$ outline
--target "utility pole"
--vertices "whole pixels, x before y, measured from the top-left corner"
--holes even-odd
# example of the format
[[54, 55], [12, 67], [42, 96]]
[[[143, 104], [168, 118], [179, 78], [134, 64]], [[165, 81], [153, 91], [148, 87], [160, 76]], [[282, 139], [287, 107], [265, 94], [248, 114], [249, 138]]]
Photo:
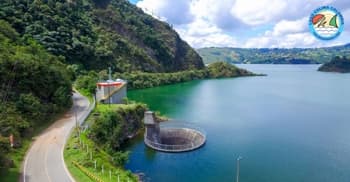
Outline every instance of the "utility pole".
[[80, 134], [78, 120], [76, 108], [76, 106], [73, 107], [75, 107], [74, 110], [75, 119], [76, 125], [76, 130], [77, 128], [79, 138], [80, 138]]
[[236, 182], [239, 182], [239, 178], [240, 168], [240, 161], [242, 158], [243, 157], [239, 156], [236, 161], [236, 166], [237, 164], [236, 169]]
[[109, 69], [109, 80], [107, 80], [108, 92], [108, 96], [109, 108], [111, 104], [110, 86], [109, 81], [112, 81], [111, 68], [112, 67], [107, 68]]
[[109, 69], [109, 80], [112, 80], [111, 71], [111, 67], [107, 68]]
[[95, 107], [97, 107], [97, 88], [96, 88], [94, 93]]
[[75, 108], [74, 110], [75, 118], [76, 127], [78, 127], [77, 113]]
[[110, 85], [108, 81], [107, 83], [108, 89], [108, 102], [110, 108], [111, 102], [110, 89]]

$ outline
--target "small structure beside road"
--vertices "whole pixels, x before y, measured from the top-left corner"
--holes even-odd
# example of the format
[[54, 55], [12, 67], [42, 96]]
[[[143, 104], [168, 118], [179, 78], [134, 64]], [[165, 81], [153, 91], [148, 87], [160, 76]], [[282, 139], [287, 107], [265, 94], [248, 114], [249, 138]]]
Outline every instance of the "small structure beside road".
[[98, 82], [97, 85], [96, 100], [99, 102], [106, 104], [120, 104], [124, 101], [122, 100], [127, 97], [127, 83], [125, 80], [119, 79], [113, 80], [111, 75], [111, 71], [109, 68], [109, 79], [105, 81]]

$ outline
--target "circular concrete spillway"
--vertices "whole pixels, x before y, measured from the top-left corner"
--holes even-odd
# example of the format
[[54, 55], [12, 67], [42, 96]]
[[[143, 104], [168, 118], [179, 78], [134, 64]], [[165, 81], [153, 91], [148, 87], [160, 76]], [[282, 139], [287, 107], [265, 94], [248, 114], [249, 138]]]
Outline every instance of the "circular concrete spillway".
[[204, 145], [206, 140], [206, 137], [204, 133], [197, 129], [188, 128], [184, 127], [179, 128], [171, 127], [162, 127], [161, 129], [160, 127], [158, 138], [154, 139], [150, 139], [145, 136], [145, 143], [147, 146], [159, 151], [168, 152], [184, 152], [194, 150]]

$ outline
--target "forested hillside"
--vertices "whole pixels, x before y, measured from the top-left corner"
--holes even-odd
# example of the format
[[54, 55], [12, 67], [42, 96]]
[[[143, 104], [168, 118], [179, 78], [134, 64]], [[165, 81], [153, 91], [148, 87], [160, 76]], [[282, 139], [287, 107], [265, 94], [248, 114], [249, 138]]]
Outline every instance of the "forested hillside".
[[11, 152], [8, 136], [14, 136], [14, 148], [21, 147], [21, 138], [32, 135], [35, 128], [48, 122], [55, 113], [59, 113], [71, 105], [71, 79], [72, 73], [67, 70], [65, 65], [61, 63], [63, 59], [50, 54], [40, 45], [29, 38], [25, 41], [18, 34], [7, 22], [0, 20], [0, 114], [0, 168], [12, 163], [3, 157]]
[[329, 62], [322, 65], [318, 70], [318, 71], [327, 72], [331, 72], [346, 73], [350, 73], [350, 59], [346, 57], [341, 57], [337, 56], [334, 58]]
[[62, 62], [72, 64], [75, 70], [100, 70], [112, 67], [113, 71], [120, 72], [136, 71], [155, 72], [170, 72], [188, 69], [199, 68], [203, 68], [203, 64], [199, 55], [185, 42], [178, 35], [169, 24], [157, 20], [146, 14], [140, 9], [125, 0], [24, 0], [2, 0], [0, 3], [0, 19], [5, 20], [11, 24], [24, 39], [33, 39], [37, 41], [46, 48], [46, 50], [55, 55], [63, 57]]
[[234, 48], [203, 48], [196, 51], [202, 56], [203, 60], [206, 64], [218, 61], [223, 61], [231, 63], [273, 64], [321, 64], [327, 62], [336, 56], [350, 56], [350, 44], [346, 44], [348, 45], [323, 48], [298, 48], [286, 49], [276, 48], [272, 49], [266, 48], [256, 49]]
[[[95, 91], [96, 82], [109, 66], [118, 75], [131, 76], [132, 88], [144, 88], [205, 78], [211, 78], [245, 76], [253, 76], [253, 73], [240, 69], [228, 64], [218, 63], [205, 68], [201, 58], [187, 43], [182, 40], [169, 24], [156, 20], [125, 0], [27, 0], [0, 0], [0, 176], [6, 180], [18, 177], [21, 163], [32, 136], [38, 131], [46, 127], [55, 116], [71, 106], [72, 82], [76, 80], [76, 87], [81, 87], [91, 93]], [[10, 135], [14, 140], [14, 146], [10, 147]]]

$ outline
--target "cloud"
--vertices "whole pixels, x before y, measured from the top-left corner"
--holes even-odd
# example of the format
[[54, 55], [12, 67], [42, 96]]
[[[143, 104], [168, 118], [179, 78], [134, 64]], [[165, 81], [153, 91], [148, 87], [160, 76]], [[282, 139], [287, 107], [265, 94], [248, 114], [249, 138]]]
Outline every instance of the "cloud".
[[272, 35], [276, 36], [280, 36], [286, 34], [293, 33], [297, 33], [304, 32], [308, 30], [308, 22], [309, 18], [308, 17], [304, 17], [304, 18], [297, 20], [293, 21], [287, 20], [283, 20], [277, 23], [276, 24], [273, 29], [272, 34]]
[[350, 8], [345, 11], [343, 12], [342, 13], [344, 20], [344, 28], [345, 30], [350, 31]]
[[229, 35], [222, 33], [214, 33], [204, 37], [198, 38], [191, 36], [187, 36], [187, 34], [185, 33], [181, 34], [183, 35], [184, 39], [188, 41], [192, 46], [196, 48], [207, 47], [237, 47], [238, 45], [237, 40], [233, 37]]
[[[350, 1], [342, 0], [327, 0], [319, 1], [291, 0], [219, 0], [141, 0], [136, 4], [148, 13], [152, 14], [158, 18], [171, 24], [179, 33], [181, 37], [191, 45], [197, 48], [215, 46], [226, 47], [230, 46], [239, 47], [315, 47], [326, 46], [350, 42], [350, 36], [343, 35], [349, 35], [350, 27]], [[308, 30], [308, 20], [312, 11], [323, 5], [331, 5], [337, 8], [343, 13], [345, 22], [345, 32], [337, 39], [333, 41], [322, 41], [315, 38]]]
[[210, 23], [209, 21], [203, 19], [199, 19], [197, 20], [192, 23], [184, 26], [180, 26], [174, 27], [184, 40], [185, 40], [191, 45], [196, 48], [205, 47], [216, 46], [214, 47], [233, 46], [237, 46], [237, 40], [233, 36], [226, 34], [223, 30], [219, 28], [215, 25]]
[[177, 1], [169, 0], [142, 0], [144, 1], [139, 1], [136, 5], [142, 9], [146, 12], [158, 18], [169, 22], [173, 24], [178, 24], [176, 25], [185, 24], [191, 22], [193, 19], [193, 15], [189, 9], [190, 9], [190, 1], [186, 0], [175, 0]]
[[230, 30], [242, 27], [243, 25], [241, 21], [232, 15], [230, 11], [232, 7], [235, 2], [235, 0], [219, 0], [221, 1], [213, 0], [195, 0], [191, 5], [191, 11], [196, 15], [196, 19], [203, 19], [208, 21], [214, 24], [218, 27], [225, 30]]
[[284, 1], [278, 0], [257, 0], [253, 2], [252, 1], [242, 0], [236, 0], [235, 4], [234, 5], [231, 10], [231, 13], [236, 17], [237, 17], [245, 23], [249, 25], [258, 25], [266, 23], [272, 20], [276, 15], [280, 15], [286, 9], [287, 5], [288, 4]]
[[265, 31], [264, 33], [255, 37], [249, 38], [243, 45], [243, 47], [250, 48], [291, 48], [298, 47], [302, 48], [319, 47], [328, 47], [338, 45], [342, 45], [348, 43], [349, 31], [344, 32], [337, 38], [333, 40], [329, 41], [320, 40], [316, 38], [309, 32], [308, 27], [304, 24], [307, 23], [307, 16], [298, 20], [292, 21], [283, 20], [279, 22], [274, 26], [272, 30]]
[[308, 32], [301, 32], [299, 33], [292, 33], [281, 36], [274, 36], [271, 34], [267, 33], [264, 35], [260, 37], [255, 37], [251, 38], [245, 43], [244, 47], [250, 48], [254, 47], [255, 48], [277, 48], [275, 47], [283, 48], [304, 47], [312, 47], [316, 45], [318, 40]]

